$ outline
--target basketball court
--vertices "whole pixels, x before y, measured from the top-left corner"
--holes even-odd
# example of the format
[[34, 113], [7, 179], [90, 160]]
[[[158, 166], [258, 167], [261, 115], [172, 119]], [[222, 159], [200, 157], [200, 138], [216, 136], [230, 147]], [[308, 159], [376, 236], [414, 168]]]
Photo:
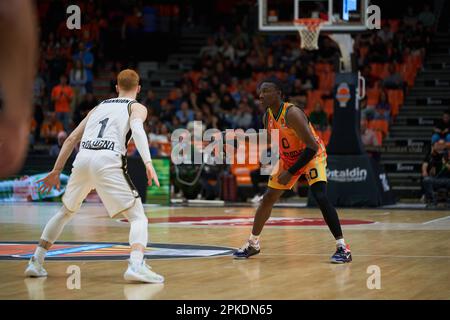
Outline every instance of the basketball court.
[[[350, 246], [353, 259], [351, 263], [333, 264], [329, 260], [335, 249], [335, 241], [319, 209], [312, 206], [309, 200], [282, 202], [276, 205], [261, 235], [261, 253], [244, 260], [233, 259], [233, 254], [250, 236], [256, 207], [236, 199], [212, 202], [170, 202], [173, 173], [167, 154], [161, 157], [166, 163], [156, 170], [165, 182], [163, 193], [168, 196], [170, 205], [154, 205], [156, 193], [149, 192], [141, 159], [135, 160], [142, 166], [133, 165], [132, 179], [137, 177], [148, 199], [143, 198], [145, 213], [149, 220], [149, 244], [143, 254], [153, 269], [165, 277], [165, 284], [143, 284], [126, 282], [123, 277], [130, 251], [129, 242], [130, 225], [123, 216], [110, 219], [104, 206], [99, 203], [85, 203], [47, 254], [45, 266], [49, 277], [25, 278], [24, 271], [48, 220], [59, 210], [61, 202], [31, 202], [0, 201], [0, 300], [22, 299], [27, 300], [265, 300], [354, 300], [358, 299], [383, 300], [450, 300], [450, 210], [427, 209], [416, 200], [413, 205], [395, 205], [392, 186], [382, 164], [373, 162], [361, 141], [360, 102], [366, 97], [366, 84], [356, 66], [354, 56], [354, 36], [368, 30], [369, 0], [257, 0], [257, 13], [258, 35], [299, 35], [301, 55], [308, 56], [307, 50], [320, 50], [318, 37], [333, 39], [340, 52], [336, 66], [328, 60], [322, 74], [326, 89], [308, 91], [304, 97], [322, 99], [321, 91], [326, 91], [327, 107], [333, 116], [328, 128], [327, 144], [328, 194], [331, 203], [336, 205], [345, 239]], [[191, 65], [183, 64], [189, 53], [181, 53], [175, 67], [167, 65], [165, 72], [168, 77], [181, 70], [186, 73]], [[394, 137], [390, 141], [392, 148], [414, 145], [417, 141], [409, 128], [407, 137]], [[409, 188], [408, 171], [403, 176], [397, 158], [390, 157], [390, 164], [397, 167], [397, 180]], [[410, 167], [419, 172], [420, 161], [415, 159]], [[249, 189], [250, 174], [248, 169], [245, 175]], [[147, 83], [154, 83], [148, 70]], [[161, 91], [169, 95], [169, 90], [161, 85]]]
[[[126, 222], [110, 219], [102, 205], [87, 204], [67, 227], [59, 241], [64, 249], [56, 246], [53, 250], [62, 250], [56, 255], [49, 254], [46, 266], [49, 273], [48, 278], [25, 278], [23, 274], [29, 255], [33, 253], [35, 245], [34, 239], [38, 239], [46, 222], [57, 210], [58, 205], [21, 204], [0, 206], [0, 270], [2, 277], [0, 288], [0, 299], [250, 299], [450, 299], [450, 217], [447, 211], [433, 211], [386, 209], [352, 209], [339, 210], [345, 236], [352, 248], [353, 262], [345, 265], [329, 264], [329, 258], [334, 249], [332, 238], [318, 209], [276, 207], [270, 221], [263, 233], [261, 254], [243, 261], [233, 259], [231, 254], [249, 234], [255, 209], [247, 207], [170, 207], [146, 206], [146, 214], [150, 219], [149, 230], [151, 246], [147, 248], [146, 255], [154, 269], [165, 276], [166, 284], [129, 284], [121, 278], [126, 267], [127, 247], [112, 244], [123, 243], [127, 246], [129, 226]], [[80, 267], [80, 289], [68, 289], [68, 268], [74, 265]], [[368, 289], [374, 266], [380, 270], [380, 289]]]

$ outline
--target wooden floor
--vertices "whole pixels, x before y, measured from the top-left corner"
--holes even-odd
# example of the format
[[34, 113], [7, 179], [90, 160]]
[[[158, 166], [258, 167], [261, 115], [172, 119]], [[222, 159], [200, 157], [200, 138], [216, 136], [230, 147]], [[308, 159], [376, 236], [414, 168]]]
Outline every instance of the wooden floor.
[[[127, 265], [124, 260], [72, 261], [47, 261], [46, 266], [49, 276], [45, 279], [27, 279], [23, 276], [26, 260], [7, 260], [0, 258], [0, 299], [450, 299], [450, 211], [390, 210], [339, 210], [340, 218], [344, 220], [355, 219], [373, 223], [344, 224], [343, 228], [345, 237], [351, 246], [354, 262], [346, 265], [334, 265], [329, 263], [328, 258], [334, 251], [334, 240], [326, 226], [316, 225], [321, 219], [320, 211], [313, 209], [297, 209], [275, 208], [272, 217], [296, 218], [297, 223], [302, 217], [300, 225], [274, 225], [265, 227], [261, 239], [262, 251], [260, 255], [244, 261], [233, 260], [229, 254], [219, 257], [148, 260], [154, 270], [165, 276], [167, 282], [163, 285], [126, 283], [122, 277]], [[235, 248], [241, 246], [248, 237], [251, 226], [238, 224], [254, 215], [254, 208], [158, 207], [146, 207], [147, 215], [152, 218], [149, 228], [150, 242], [164, 244], [210, 245]], [[46, 222], [58, 209], [57, 204], [20, 204], [16, 205], [0, 205], [0, 244], [6, 242], [34, 241], [38, 239]], [[102, 205], [87, 204], [62, 233], [60, 241], [101, 242], [128, 242], [128, 223], [109, 219]], [[81, 272], [81, 288], [70, 290], [67, 286], [67, 268], [71, 265], [77, 265]], [[367, 271], [370, 266], [378, 266], [381, 273], [381, 289], [368, 289], [367, 284], [370, 275]], [[219, 217], [218, 221], [207, 220], [198, 224], [182, 223], [190, 217]], [[240, 217], [245, 220], [234, 220], [238, 225], [227, 223], [227, 217]]]

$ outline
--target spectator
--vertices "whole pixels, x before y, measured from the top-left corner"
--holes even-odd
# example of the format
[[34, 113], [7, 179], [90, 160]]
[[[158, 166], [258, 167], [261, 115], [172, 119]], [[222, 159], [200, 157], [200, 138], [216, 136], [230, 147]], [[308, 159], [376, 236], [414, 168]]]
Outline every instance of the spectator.
[[368, 121], [366, 113], [367, 107], [367, 97], [365, 96], [364, 98], [359, 101], [359, 108], [361, 111], [361, 121]]
[[380, 142], [377, 138], [375, 131], [367, 127], [367, 122], [365, 121], [361, 121], [361, 126], [360, 124], [361, 130], [361, 139], [364, 146], [374, 147], [375, 146], [380, 146]]
[[52, 146], [49, 151], [49, 155], [52, 157], [56, 157], [58, 156], [64, 142], [67, 138], [67, 133], [64, 131], [60, 131], [57, 136], [57, 142], [54, 144]]
[[437, 201], [436, 196], [434, 191], [439, 188], [445, 188], [447, 191], [450, 190], [450, 171], [449, 152], [446, 148], [446, 144], [444, 140], [440, 140], [433, 145], [431, 153], [425, 158], [422, 167], [422, 187], [423, 185], [425, 199], [427, 206], [435, 206]]
[[69, 131], [69, 127], [71, 107], [71, 102], [73, 98], [74, 94], [72, 87], [67, 84], [67, 78], [65, 75], [61, 75], [60, 80], [60, 84], [54, 87], [51, 94], [52, 100], [54, 104], [54, 107], [58, 120], [61, 121], [66, 131]]
[[184, 101], [181, 104], [180, 110], [176, 112], [176, 115], [179, 120], [181, 124], [185, 125], [189, 122], [194, 120], [194, 113], [193, 111], [189, 109], [189, 105], [188, 102]]
[[229, 60], [234, 61], [235, 59], [235, 51], [233, 47], [229, 42], [228, 40], [225, 40], [219, 50], [219, 51], [225, 59], [226, 58], [231, 59]]
[[205, 57], [215, 58], [219, 51], [219, 49], [215, 42], [214, 38], [212, 37], [208, 37], [207, 44], [207, 45], [202, 47], [200, 51], [200, 57], [204, 58]]
[[365, 78], [367, 88], [372, 88], [379, 82], [379, 78], [373, 75], [371, 66], [369, 64], [365, 64], [367, 65], [364, 65], [361, 71], [361, 76]]
[[58, 119], [55, 112], [51, 112], [46, 115], [44, 122], [41, 129], [41, 138], [45, 139], [45, 142], [48, 144], [54, 143], [56, 141], [58, 133], [65, 130], [64, 129], [63, 124]]
[[161, 105], [160, 100], [156, 98], [154, 91], [150, 89], [150, 90], [147, 91], [147, 95], [145, 101], [144, 99], [144, 104], [150, 112], [151, 114], [155, 115], [159, 115], [161, 111]]
[[435, 17], [433, 13], [431, 11], [429, 4], [425, 4], [424, 7], [423, 11], [418, 15], [418, 20], [422, 23], [425, 28], [430, 28], [434, 26], [435, 22]]
[[214, 128], [217, 129], [219, 128], [219, 122], [218, 117], [217, 117], [212, 113], [211, 108], [208, 104], [207, 105], [206, 103], [202, 105], [202, 109], [203, 121], [206, 127], [206, 129]]
[[236, 103], [229, 92], [224, 93], [221, 100], [220, 108], [226, 112], [229, 112], [236, 108]]
[[37, 104], [34, 107], [34, 114], [33, 118], [34, 122], [33, 144], [41, 141], [41, 130], [44, 119], [44, 113], [43, 108], [41, 105]]
[[94, 57], [92, 53], [87, 49], [85, 48], [85, 44], [81, 41], [78, 46], [78, 52], [73, 56], [73, 60], [75, 61], [77, 60], [81, 60], [82, 64], [86, 70], [86, 91], [92, 93], [93, 91], [92, 82], [93, 84], [93, 73]]
[[318, 79], [316, 74], [315, 73], [313, 64], [309, 64], [306, 69], [306, 73], [302, 73], [299, 78], [301, 79], [302, 84], [302, 88], [305, 90], [314, 90], [318, 88]]
[[166, 102], [165, 101], [162, 105], [162, 110], [159, 116], [161, 122], [170, 123], [174, 118], [177, 119], [178, 124], [179, 123], [179, 119], [178, 118], [175, 114], [175, 108], [173, 104]]
[[46, 84], [41, 74], [39, 72], [36, 77], [34, 82], [33, 93], [34, 105], [44, 106], [45, 102], [45, 94]]
[[302, 80], [297, 78], [296, 80], [295, 78], [291, 91], [291, 96], [297, 98], [301, 97], [303, 100], [303, 98], [306, 99], [307, 91], [307, 90], [309, 86], [305, 86], [302, 82]]
[[70, 84], [72, 87], [74, 91], [74, 97], [73, 101], [76, 106], [80, 102], [80, 98], [86, 94], [87, 72], [88, 71], [84, 68], [83, 63], [81, 60], [76, 60], [75, 63], [74, 67], [70, 72]]
[[240, 40], [236, 45], [236, 51], [235, 49], [236, 58], [241, 62], [245, 62], [247, 55], [248, 57], [249, 52], [248, 48], [246, 46], [244, 41], [242, 40]]
[[170, 142], [168, 130], [167, 126], [163, 124], [160, 124], [154, 131], [149, 133], [149, 136], [150, 148], [152, 156], [167, 156], [167, 154], [163, 154], [161, 144], [165, 144]]
[[405, 26], [410, 27], [415, 26], [417, 22], [417, 16], [416, 16], [412, 7], [413, 6], [408, 6], [406, 14], [403, 17], [403, 22]]
[[368, 57], [369, 62], [378, 63], [383, 63], [387, 62], [388, 58], [387, 46], [386, 45], [380, 37], [376, 36], [374, 36], [369, 50]]
[[389, 24], [385, 23], [380, 31], [378, 31], [377, 36], [385, 43], [392, 41], [392, 40], [394, 36], [392, 32], [391, 33]]
[[235, 32], [232, 39], [232, 45], [235, 47], [237, 47], [239, 43], [241, 43], [242, 42], [245, 48], [249, 43], [249, 39], [247, 33], [242, 32], [242, 29], [240, 25], [236, 25], [235, 30]]
[[224, 43], [227, 38], [228, 40], [229, 35], [225, 27], [226, 26], [221, 25], [219, 28], [219, 30], [215, 33], [214, 37], [215, 41], [219, 46], [223, 44]]
[[374, 118], [377, 120], [384, 120], [389, 121], [390, 117], [391, 107], [387, 99], [386, 93], [385, 93], [383, 89], [380, 94], [380, 98], [379, 102], [376, 106], [375, 110], [376, 110]]
[[403, 79], [400, 73], [396, 71], [395, 66], [395, 64], [391, 63], [388, 68], [389, 72], [389, 76], [388, 76], [382, 80], [383, 87], [387, 89], [403, 89]]
[[134, 7], [132, 13], [126, 15], [122, 26], [122, 39], [130, 39], [138, 35], [143, 25], [143, 20], [142, 13], [139, 9], [138, 7]]
[[442, 139], [443, 140], [447, 143], [450, 143], [450, 111], [445, 111], [442, 116], [442, 119], [436, 121], [434, 130], [434, 134], [433, 134], [431, 139], [433, 144]]
[[83, 96], [82, 100], [75, 109], [73, 120], [75, 125], [78, 126], [79, 123], [86, 117], [90, 110], [91, 110], [96, 106], [98, 105], [98, 101], [96, 97], [91, 93], [88, 93], [84, 96]]
[[243, 103], [240, 103], [237, 109], [233, 112], [234, 114], [231, 121], [234, 129], [240, 128], [244, 129], [248, 129], [250, 127], [253, 118], [249, 106], [245, 103], [241, 102]]
[[314, 107], [314, 110], [310, 113], [309, 118], [315, 129], [319, 131], [326, 131], [328, 128], [328, 122], [327, 115], [323, 108], [322, 104], [319, 102], [317, 102]]

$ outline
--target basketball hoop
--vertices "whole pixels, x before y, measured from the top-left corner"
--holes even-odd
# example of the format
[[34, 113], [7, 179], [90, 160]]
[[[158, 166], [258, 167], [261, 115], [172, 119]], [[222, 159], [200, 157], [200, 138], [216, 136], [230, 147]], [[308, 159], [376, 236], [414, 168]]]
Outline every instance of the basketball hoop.
[[304, 18], [302, 19], [298, 19], [294, 20], [294, 24], [298, 31], [301, 39], [301, 43], [300, 48], [307, 50], [317, 50], [319, 49], [318, 45], [318, 41], [319, 35], [321, 28], [325, 21], [319, 18]]

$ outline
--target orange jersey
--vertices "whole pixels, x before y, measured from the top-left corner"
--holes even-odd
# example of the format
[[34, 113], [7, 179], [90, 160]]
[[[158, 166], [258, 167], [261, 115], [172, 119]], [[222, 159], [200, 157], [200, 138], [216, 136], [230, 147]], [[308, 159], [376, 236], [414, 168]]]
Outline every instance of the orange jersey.
[[[266, 125], [268, 130], [277, 129], [279, 130], [279, 141], [278, 145], [280, 156], [284, 163], [287, 169], [295, 163], [300, 155], [306, 147], [305, 143], [299, 138], [294, 129], [290, 128], [286, 125], [286, 116], [289, 108], [294, 107], [294, 105], [286, 102], [284, 102], [277, 115], [274, 115], [269, 107], [267, 110], [267, 123]], [[324, 143], [316, 133], [311, 123], [308, 121], [309, 128], [319, 146], [319, 148], [314, 158], [326, 158], [326, 151]]]

